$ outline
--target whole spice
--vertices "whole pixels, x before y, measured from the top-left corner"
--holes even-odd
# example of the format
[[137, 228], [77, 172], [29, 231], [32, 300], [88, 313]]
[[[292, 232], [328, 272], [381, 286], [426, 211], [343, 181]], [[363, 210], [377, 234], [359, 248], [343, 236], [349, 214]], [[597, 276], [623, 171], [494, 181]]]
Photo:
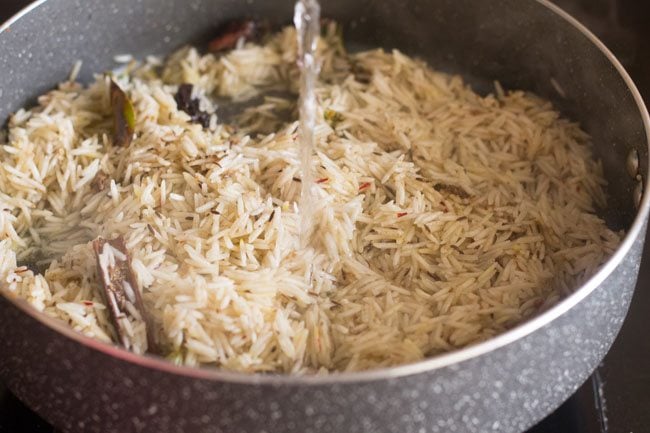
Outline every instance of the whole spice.
[[155, 344], [150, 326], [146, 323], [145, 312], [140, 294], [131, 264], [131, 257], [128, 251], [123, 236], [110, 240], [99, 237], [93, 241], [93, 247], [97, 261], [98, 277], [101, 287], [101, 293], [109, 309], [111, 320], [119, 339], [120, 344], [129, 350], [134, 350], [134, 344], [123, 323], [124, 320], [135, 320], [144, 322], [147, 336], [147, 349], [151, 352], [155, 352]]
[[114, 145], [122, 147], [128, 147], [132, 140], [135, 128], [135, 112], [132, 104], [125, 92], [111, 79], [110, 88], [110, 97], [113, 114], [113, 137]]
[[174, 97], [177, 104], [178, 109], [183, 111], [189, 115], [192, 122], [200, 124], [205, 128], [208, 128], [210, 121], [210, 114], [201, 110], [199, 100], [195, 98], [192, 98], [193, 86], [192, 84], [181, 84], [179, 87], [177, 92]]
[[236, 46], [238, 41], [243, 38], [246, 42], [254, 39], [259, 32], [260, 25], [253, 20], [247, 19], [228, 22], [219, 29], [216, 37], [209, 42], [208, 47], [208, 51], [214, 53], [232, 49]]

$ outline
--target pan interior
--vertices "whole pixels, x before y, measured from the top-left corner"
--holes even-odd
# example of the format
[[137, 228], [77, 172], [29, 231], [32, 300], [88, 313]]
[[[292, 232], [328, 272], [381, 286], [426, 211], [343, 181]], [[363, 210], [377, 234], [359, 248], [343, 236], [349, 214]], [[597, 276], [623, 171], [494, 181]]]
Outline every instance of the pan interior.
[[[535, 1], [503, 0], [488, 3], [476, 0], [413, 0], [375, 4], [369, 0], [354, 2], [333, 0], [324, 5], [323, 14], [344, 24], [346, 40], [353, 49], [371, 47], [398, 48], [408, 54], [423, 58], [434, 68], [461, 75], [480, 92], [490, 92], [496, 79], [507, 89], [527, 89], [549, 100], [567, 117], [578, 121], [593, 138], [596, 156], [602, 160], [607, 181], [608, 207], [601, 212], [612, 229], [628, 229], [636, 216], [633, 194], [637, 181], [626, 172], [626, 160], [630, 151], [636, 149], [641, 162], [640, 173], [646, 178], [648, 153], [643, 121], [633, 96], [615, 66], [590, 39], [541, 3]], [[22, 106], [34, 103], [34, 97], [46, 91], [65, 78], [76, 60], [84, 61], [80, 80], [89, 82], [93, 72], [112, 69], [115, 54], [132, 53], [137, 59], [149, 54], [164, 54], [186, 43], [202, 44], [212, 35], [219, 24], [230, 19], [250, 16], [266, 18], [277, 24], [288, 24], [293, 6], [292, 1], [268, 2], [260, 0], [250, 2], [197, 0], [189, 2], [145, 0], [131, 4], [112, 4], [98, 0], [49, 0], [0, 34], [0, 69], [3, 83], [0, 104], [0, 119], [4, 121], [10, 113]], [[53, 22], [61, 30], [54, 38], [49, 34]]]

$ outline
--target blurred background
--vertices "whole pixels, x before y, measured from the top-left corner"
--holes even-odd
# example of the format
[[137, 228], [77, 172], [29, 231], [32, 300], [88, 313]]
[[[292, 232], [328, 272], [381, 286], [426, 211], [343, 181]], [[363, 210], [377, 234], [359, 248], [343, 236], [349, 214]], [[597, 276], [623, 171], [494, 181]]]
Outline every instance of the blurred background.
[[[650, 323], [650, 249], [646, 241], [646, 249], [636, 290], [629, 313], [617, 340], [602, 364], [593, 375], [565, 404], [534, 428], [528, 433], [641, 433], [650, 432], [650, 341], [645, 332]], [[649, 106], [650, 103], [650, 0], [553, 0], [560, 6], [592, 30], [614, 53], [628, 70]], [[54, 429], [23, 405], [0, 383], [0, 433], [54, 433]], [[0, 0], [0, 23], [31, 2], [27, 0]]]

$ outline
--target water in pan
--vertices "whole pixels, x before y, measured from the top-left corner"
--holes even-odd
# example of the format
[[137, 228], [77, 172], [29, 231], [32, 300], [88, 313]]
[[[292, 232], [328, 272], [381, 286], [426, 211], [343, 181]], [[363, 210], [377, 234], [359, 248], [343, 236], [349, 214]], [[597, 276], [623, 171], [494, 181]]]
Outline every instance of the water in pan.
[[[366, 275], [373, 281], [381, 281], [387, 279], [380, 275], [378, 280], [376, 280], [375, 270], [371, 269], [364, 265], [370, 258], [376, 258], [376, 264], [381, 272], [385, 272], [390, 281], [398, 280], [402, 285], [402, 281], [410, 286], [412, 285], [409, 279], [416, 279], [415, 284], [425, 284], [430, 286], [428, 290], [438, 290], [438, 286], [445, 285], [450, 287], [456, 283], [449, 281], [448, 275], [426, 274], [421, 271], [423, 266], [429, 271], [435, 270], [428, 263], [422, 264], [427, 261], [422, 258], [422, 254], [429, 257], [435, 262], [438, 258], [438, 249], [427, 249], [417, 253], [419, 258], [415, 263], [411, 263], [409, 267], [401, 268], [399, 265], [411, 259], [402, 259], [407, 256], [406, 254], [398, 255], [394, 255], [390, 263], [384, 257], [393, 253], [385, 253], [379, 250], [395, 250], [391, 245], [395, 245], [393, 241], [395, 236], [399, 236], [400, 240], [404, 230], [408, 231], [408, 239], [416, 239], [412, 236], [417, 236], [425, 242], [425, 230], [432, 230], [441, 231], [443, 222], [454, 222], [454, 232], [446, 232], [445, 243], [450, 243], [457, 247], [460, 243], [466, 240], [455, 240], [451, 242], [446, 237], [455, 237], [456, 229], [466, 224], [465, 220], [469, 218], [472, 222], [476, 220], [480, 222], [484, 220], [483, 216], [477, 220], [474, 215], [459, 215], [457, 209], [465, 205], [463, 200], [469, 200], [472, 196], [472, 190], [468, 191], [455, 184], [459, 183], [464, 184], [466, 189], [469, 186], [466, 179], [460, 179], [455, 182], [453, 176], [440, 175], [441, 168], [445, 170], [443, 166], [433, 160], [439, 158], [451, 163], [455, 157], [452, 153], [454, 146], [458, 146], [458, 142], [454, 143], [448, 140], [449, 135], [448, 132], [453, 130], [453, 128], [460, 128], [459, 132], [467, 131], [467, 126], [464, 120], [459, 119], [460, 125], [453, 119], [452, 125], [449, 125], [449, 120], [444, 117], [445, 110], [434, 112], [434, 108], [446, 108], [449, 102], [445, 95], [449, 95], [449, 99], [458, 96], [465, 95], [467, 100], [459, 107], [463, 108], [460, 113], [464, 113], [468, 110], [470, 115], [477, 115], [482, 113], [476, 111], [476, 103], [490, 104], [483, 107], [496, 107], [497, 101], [493, 99], [486, 101], [479, 98], [468, 90], [462, 87], [462, 82], [450, 80], [448, 77], [439, 75], [427, 70], [420, 64], [416, 63], [397, 52], [390, 57], [390, 54], [378, 52], [361, 55], [356, 55], [352, 59], [356, 59], [355, 63], [350, 64], [350, 59], [346, 58], [344, 50], [339, 49], [342, 42], [339, 35], [334, 30], [336, 29], [329, 29], [332, 31], [325, 36], [331, 36], [329, 63], [325, 62], [321, 74], [324, 78], [328, 74], [337, 79], [349, 76], [349, 72], [353, 70], [355, 78], [351, 85], [349, 91], [352, 95], [357, 93], [365, 95], [366, 101], [370, 96], [372, 104], [358, 104], [351, 102], [361, 100], [360, 98], [350, 97], [340, 101], [338, 97], [332, 98], [327, 103], [327, 98], [323, 98], [323, 102], [324, 108], [330, 109], [317, 119], [322, 129], [323, 136], [327, 137], [328, 141], [324, 141], [319, 142], [319, 156], [323, 155], [331, 160], [335, 158], [343, 163], [346, 161], [364, 161], [360, 166], [361, 170], [356, 169], [357, 162], [351, 163], [356, 167], [350, 167], [350, 170], [354, 170], [354, 178], [349, 181], [348, 176], [342, 176], [339, 168], [334, 166], [326, 161], [321, 162], [326, 165], [318, 166], [319, 179], [326, 183], [320, 188], [319, 194], [326, 195], [330, 190], [330, 196], [334, 193], [342, 190], [341, 184], [343, 183], [347, 187], [343, 190], [347, 195], [340, 202], [343, 203], [351, 203], [350, 207], [345, 207], [339, 212], [333, 215], [330, 219], [332, 228], [335, 234], [325, 239], [333, 241], [328, 243], [333, 245], [332, 251], [332, 255], [337, 261], [339, 256], [337, 246], [339, 244], [346, 248], [348, 243], [337, 243], [337, 239], [353, 239], [355, 243], [355, 251], [360, 255], [364, 255], [354, 262], [346, 260], [346, 266], [353, 270], [352, 277], [349, 281], [350, 284], [354, 284], [353, 281], [359, 280], [355, 273]], [[422, 349], [407, 342], [404, 351], [396, 350], [404, 340], [396, 338], [396, 345], [388, 345], [395, 353], [391, 352], [387, 355], [398, 357], [406, 355], [411, 359], [415, 357], [420, 357], [424, 354], [428, 354], [435, 353], [434, 350], [438, 350], [442, 347], [430, 347], [431, 342], [423, 338], [417, 343], [427, 345]], [[293, 159], [296, 167], [292, 167], [293, 172], [283, 171], [286, 178], [282, 181], [291, 186], [290, 193], [285, 198], [294, 203], [302, 187], [299, 177], [290, 177], [298, 173], [299, 168], [297, 159]], [[386, 74], [382, 73], [373, 78], [369, 76], [370, 72], [382, 68], [386, 71], [400, 71], [404, 73], [412, 74], [411, 77], [421, 77], [417, 80], [402, 80], [394, 79], [389, 81], [397, 87], [397, 94], [390, 86], [386, 87]], [[345, 315], [339, 314], [338, 306], [335, 302], [341, 303], [343, 295], [346, 297], [345, 301], [350, 301], [350, 296], [344, 291], [338, 291], [339, 299], [333, 298], [332, 306], [323, 304], [322, 310], [327, 310], [327, 314], [331, 311], [331, 316], [343, 320], [351, 315], [355, 316], [359, 310], [351, 310]], [[357, 345], [348, 344], [347, 330], [352, 326], [356, 330], [355, 323], [351, 323], [349, 327], [343, 325], [331, 328], [341, 333], [334, 335], [343, 342], [339, 347], [354, 349], [358, 351], [362, 350], [369, 351], [379, 346], [362, 346], [361, 348]], [[355, 286], [349, 288], [353, 291], [355, 296], [360, 299], [362, 297], [373, 302], [373, 307], [383, 313], [384, 310], [376, 303], [377, 291], [367, 296], [365, 290], [371, 286], [365, 284], [363, 288]], [[153, 225], [151, 231], [141, 223], [142, 214], [134, 215], [144, 238], [138, 238], [141, 239], [145, 238], [153, 243], [158, 242], [153, 240], [156, 235], [156, 227], [159, 223], [155, 221], [150, 221]], [[366, 218], [367, 223], [363, 223], [364, 231], [357, 230], [354, 235], [354, 222], [360, 213], [364, 200], [369, 206], [366, 207], [371, 218]], [[428, 153], [429, 146], [425, 146], [431, 139], [427, 139], [433, 134], [438, 134], [439, 140], [445, 143], [444, 149], [437, 153]], [[504, 233], [507, 242], [517, 242], [523, 244], [528, 244], [532, 242], [536, 242], [540, 240], [539, 236], [532, 238], [523, 238], [520, 236], [513, 236], [512, 233]], [[413, 197], [420, 197], [420, 194], [423, 190], [427, 192], [427, 197], [430, 197], [430, 206], [424, 207], [419, 204], [419, 201], [410, 204], [407, 200], [413, 192]], [[467, 243], [474, 245], [472, 249], [480, 245], [475, 242], [481, 242], [491, 236], [489, 231], [482, 231], [479, 233], [475, 233], [470, 240], [468, 235]], [[303, 26], [304, 15], [309, 9], [300, 3], [298, 10], [298, 17], [297, 23], [302, 32], [309, 30], [309, 26]], [[391, 299], [386, 298], [386, 302], [381, 305], [392, 305], [396, 296], [401, 299], [402, 296], [408, 296], [412, 292], [405, 291], [396, 287], [389, 290], [395, 291], [395, 295], [391, 294]], [[295, 47], [296, 37], [294, 29], [288, 29], [288, 33], [284, 34], [291, 45], [285, 43], [273, 45], [281, 49], [288, 46]], [[173, 68], [165, 70], [167, 73], [162, 74], [171, 80], [178, 78], [178, 82], [187, 82], [187, 78], [183, 77], [177, 77], [173, 74], [178, 71], [184, 71], [180, 68]], [[201, 362], [207, 362], [218, 358], [219, 352], [207, 352], [203, 349], [201, 355]], [[418, 159], [419, 165], [428, 170], [425, 174], [426, 178], [417, 177], [415, 172], [418, 168], [415, 163], [408, 162], [414, 158]], [[350, 141], [345, 135], [348, 130], [353, 132], [358, 131], [359, 134], [363, 133], [365, 138], [361, 141], [357, 139]], [[405, 304], [410, 308], [416, 308], [424, 314], [436, 314], [437, 309], [429, 308], [425, 310], [421, 310], [421, 303], [414, 305], [410, 303]], [[395, 95], [410, 95], [415, 92], [420, 99], [427, 94], [428, 97], [426, 105], [417, 104], [418, 99], [414, 96], [407, 96], [406, 99], [402, 98], [396, 98]], [[339, 148], [344, 152], [364, 152], [362, 153], [351, 155], [351, 159], [341, 158], [335, 153]], [[204, 209], [200, 212], [207, 212], [208, 208], [215, 204], [209, 202], [208, 207], [205, 207], [205, 202], [202, 201], [191, 208], [193, 212], [198, 208]], [[154, 290], [150, 290], [147, 286], [148, 293], [152, 293], [152, 300], [155, 295], [160, 300], [160, 293], [158, 289], [163, 290], [167, 290], [161, 286], [156, 285]], [[140, 90], [134, 89], [132, 96], [136, 104], [140, 101], [144, 100]], [[337, 229], [342, 225], [337, 218], [341, 218], [345, 223], [344, 228], [350, 227], [351, 237]], [[293, 141], [294, 137], [287, 134], [286, 146], [290, 146], [292, 151], [295, 151], [297, 146]], [[453, 334], [454, 344], [461, 344], [469, 342], [465, 338], [457, 334]], [[454, 258], [457, 251], [452, 248], [445, 248], [444, 254], [446, 258]], [[274, 215], [269, 204], [265, 218], [262, 222], [268, 225], [268, 223]], [[296, 77], [298, 72], [294, 67], [295, 49], [292, 48], [292, 57], [279, 56], [280, 59], [291, 58], [291, 69], [296, 72]], [[412, 114], [417, 112], [418, 116], [407, 116], [402, 109], [404, 105], [410, 106]], [[300, 267], [300, 279], [302, 280], [303, 276], [309, 272], [303, 272], [312, 266], [312, 261], [308, 265]], [[308, 50], [313, 50], [313, 43], [311, 44], [306, 39], [302, 41], [306, 46], [303, 54], [308, 54]], [[480, 274], [481, 278], [478, 284], [482, 284], [486, 282], [490, 279], [491, 275], [485, 274]], [[329, 346], [326, 347], [327, 350], [321, 350], [319, 343], [314, 343], [315, 347], [320, 354], [322, 352], [329, 353]], [[403, 272], [398, 275], [393, 275], [396, 268], [402, 270], [408, 270], [409, 274], [405, 276]], [[69, 237], [65, 237], [66, 244], [60, 249], [55, 252], [64, 252], [70, 241]], [[170, 111], [179, 115], [178, 109], [172, 102], [169, 106]], [[92, 283], [87, 286], [89, 296], [86, 297], [92, 297], [94, 292]], [[303, 66], [308, 66], [308, 63], [314, 63], [312, 58], [307, 57], [303, 62]], [[405, 150], [411, 149], [411, 143], [415, 141], [419, 145], [410, 153]], [[381, 105], [378, 103], [381, 98], [385, 101], [392, 101], [389, 106]], [[314, 129], [308, 126], [302, 129], [305, 136]], [[174, 197], [169, 200], [179, 201], [185, 201], [178, 194], [174, 194]], [[390, 307], [388, 308], [389, 315], [397, 314], [398, 309]], [[161, 182], [160, 191], [161, 197], [166, 195], [169, 189], [165, 187], [165, 192], [162, 191], [163, 187]], [[412, 314], [409, 316], [418, 321], [424, 316], [416, 314]], [[438, 220], [436, 224], [428, 228], [427, 226], [429, 219], [433, 221], [434, 219]], [[287, 349], [289, 354], [287, 356], [293, 359], [296, 350]], [[465, 146], [466, 152], [475, 152], [476, 148], [469, 146]], [[483, 170], [479, 170], [478, 176], [485, 176], [491, 173]], [[215, 175], [215, 181], [228, 181], [219, 175]], [[443, 313], [447, 312], [448, 306], [446, 303], [440, 307]], [[337, 124], [339, 129], [339, 134], [330, 133]], [[474, 193], [475, 200], [480, 200], [485, 196]], [[375, 235], [365, 237], [365, 233], [369, 233], [374, 230], [378, 233]], [[518, 254], [523, 250], [519, 247], [513, 250], [513, 254]], [[440, 271], [444, 273], [448, 267], [455, 272], [455, 266], [448, 266]], [[486, 200], [493, 200], [497, 204], [497, 197], [488, 196]], [[133, 250], [143, 251], [138, 245], [133, 244]], [[315, 157], [312, 153], [308, 151], [308, 146], [302, 146], [307, 148], [307, 157]], [[218, 61], [218, 58], [211, 57], [205, 60], [214, 62]], [[526, 306], [526, 308], [539, 306], [539, 304], [531, 303]], [[104, 194], [97, 195], [99, 200], [106, 200]], [[293, 212], [292, 218], [296, 220], [299, 215], [297, 212]], [[349, 122], [343, 124], [346, 113], [349, 117]], [[310, 18], [314, 26], [319, 22], [314, 18]], [[383, 143], [384, 146], [380, 150], [375, 143]], [[386, 231], [386, 226], [394, 226], [394, 230]], [[355, 333], [348, 340], [357, 339], [358, 335]], [[214, 270], [214, 264], [210, 262], [210, 273]], [[161, 129], [155, 128], [150, 133], [158, 133]], [[303, 205], [304, 210], [312, 210], [310, 206]], [[246, 151], [255, 151], [257, 148], [248, 147]], [[341, 355], [346, 363], [349, 355]], [[107, 231], [113, 233], [113, 229], [103, 226]], [[215, 170], [223, 169], [222, 166], [215, 165]], [[395, 338], [390, 334], [385, 334], [385, 338]], [[516, 105], [518, 100], [513, 99], [511, 105]], [[84, 305], [78, 305], [79, 309], [86, 310]], [[412, 244], [419, 249], [419, 241]], [[449, 166], [451, 171], [454, 172], [456, 166]], [[183, 224], [188, 225], [186, 216], [183, 220]], [[374, 223], [382, 225], [375, 230]], [[137, 136], [134, 141], [135, 144], [140, 143]], [[329, 335], [329, 329], [325, 328], [325, 335]], [[193, 365], [195, 361], [192, 358], [188, 364]], [[436, 127], [440, 130], [431, 131], [431, 127]], [[266, 170], [265, 173], [274, 173], [274, 170]], [[334, 62], [338, 59], [342, 67], [338, 68], [339, 64]], [[441, 296], [446, 296], [446, 292], [441, 290]], [[430, 79], [423, 79], [425, 72]], [[235, 148], [234, 152], [240, 152], [240, 147]], [[278, 174], [283, 167], [276, 167]], [[433, 117], [422, 118], [422, 116], [426, 114]], [[500, 164], [503, 160], [494, 161], [495, 164]], [[510, 273], [502, 277], [504, 279], [509, 278]], [[504, 323], [503, 317], [499, 317], [500, 323]], [[371, 334], [367, 337], [372, 340], [375, 337]], [[348, 280], [342, 280], [344, 285], [349, 283]], [[506, 264], [505, 259], [499, 266], [503, 266]], [[322, 221], [326, 221], [327, 215], [322, 217]], [[166, 231], [167, 227], [161, 227], [161, 231]], [[432, 326], [437, 326], [437, 322], [431, 322]], [[84, 179], [90, 179], [90, 176], [86, 174]], [[358, 236], [358, 242], [351, 236]], [[142, 126], [148, 128], [152, 125], [147, 124]], [[390, 120], [390, 122], [383, 122], [384, 118]], [[196, 133], [206, 133], [203, 129]], [[412, 139], [408, 138], [407, 134], [412, 134]], [[203, 197], [208, 193], [202, 193], [199, 197]], [[297, 225], [291, 221], [293, 227], [297, 228]], [[437, 298], [429, 298], [438, 303]], [[467, 300], [472, 302], [477, 298], [472, 298]], [[206, 344], [212, 344], [215, 340], [211, 340]], [[185, 122], [183, 127], [188, 128], [187, 122]], [[361, 130], [355, 129], [358, 123]], [[129, 84], [123, 79], [125, 87]], [[232, 55], [241, 55], [240, 51]], [[327, 91], [327, 89], [323, 90], [319, 88], [319, 92]], [[582, 191], [587, 191], [586, 187], [579, 190]], [[427, 220], [421, 220], [423, 214]], [[226, 218], [230, 221], [236, 220], [233, 218]], [[313, 294], [309, 293], [312, 296], [316, 297], [318, 293]], [[326, 58], [327, 52], [325, 52], [322, 57]], [[306, 121], [309, 121], [308, 116], [304, 116]], [[511, 264], [509, 269], [513, 269], [514, 264]], [[474, 284], [469, 279], [467, 284]], [[310, 319], [310, 324], [317, 322]], [[376, 321], [383, 320], [384, 315]], [[230, 69], [222, 69], [224, 73]], [[220, 83], [228, 82], [220, 79]], [[369, 245], [372, 241], [377, 245]], [[300, 334], [292, 334], [295, 335], [303, 335], [301, 329]], [[302, 344], [302, 336], [298, 343]], [[148, 258], [142, 258], [146, 261], [151, 260]], [[172, 59], [178, 59], [173, 54]], [[223, 205], [224, 209], [228, 205], [224, 203]], [[512, 287], [505, 286], [510, 291]], [[303, 183], [308, 184], [309, 182], [303, 180]], [[185, 177], [178, 177], [178, 179], [185, 179]], [[105, 216], [101, 216], [102, 220], [105, 220]], [[452, 313], [459, 313], [455, 309]], [[327, 362], [329, 366], [329, 361], [325, 360], [321, 362]], [[225, 90], [232, 91], [231, 87]], [[503, 280], [494, 280], [499, 283]], [[449, 307], [451, 304], [454, 300], [450, 300]], [[344, 306], [343, 310], [350, 309]], [[528, 226], [522, 228], [526, 231]], [[349, 252], [345, 250], [346, 257]], [[390, 319], [387, 314], [386, 321]], [[367, 121], [372, 119], [372, 124]], [[522, 233], [518, 228], [517, 233]], [[185, 55], [184, 50], [180, 54]], [[415, 75], [412, 75], [418, 71], [421, 71]], [[487, 155], [485, 161], [489, 161]], [[285, 191], [289, 191], [289, 185]], [[217, 211], [223, 213], [223, 209]], [[92, 262], [89, 266], [95, 266]], [[314, 341], [317, 341], [317, 337], [314, 337]], [[377, 111], [378, 106], [382, 109]], [[331, 201], [336, 199], [332, 196]], [[256, 203], [255, 209], [259, 208]], [[370, 163], [374, 164], [371, 166], [367, 165]], [[497, 251], [494, 253], [498, 254], [501, 252]], [[344, 101], [351, 101], [349, 104]], [[238, 263], [233, 266], [240, 266]], [[339, 325], [340, 321], [334, 324]], [[314, 332], [312, 335], [319, 335]], [[470, 107], [470, 103], [475, 105]], [[192, 155], [195, 150], [191, 150]], [[183, 191], [188, 191], [184, 187]], [[297, 242], [297, 232], [295, 238]], [[368, 251], [364, 248], [368, 246]], [[300, 284], [305, 284], [301, 280]], [[423, 297], [428, 297], [425, 293]], [[398, 308], [402, 308], [401, 303]], [[464, 312], [462, 316], [467, 316]], [[161, 324], [165, 320], [160, 320]], [[345, 175], [346, 171], [341, 172]], [[379, 171], [375, 170], [377, 166]], [[576, 193], [578, 192], [578, 188], [576, 188]], [[88, 191], [89, 194], [94, 191]], [[144, 206], [150, 206], [145, 203]], [[241, 248], [238, 254], [241, 254]], [[284, 345], [286, 341], [282, 340]], [[253, 365], [247, 362], [247, 365]], [[283, 33], [278, 36], [282, 37]], [[442, 90], [437, 87], [441, 86]], [[496, 192], [493, 188], [491, 191]], [[149, 203], [148, 197], [146, 202]], [[472, 107], [475, 111], [471, 111]], [[363, 154], [363, 158], [359, 157]], [[395, 196], [395, 200], [391, 199]], [[205, 250], [209, 250], [206, 246]], [[488, 253], [492, 254], [492, 250]], [[493, 272], [492, 268], [489, 272]], [[439, 344], [435, 340], [434, 343]], [[273, 353], [281, 353], [277, 351]], [[373, 80], [376, 81], [373, 85]], [[449, 338], [452, 338], [451, 333]], [[242, 91], [246, 89], [239, 89]], [[514, 109], [517, 107], [510, 107]], [[458, 171], [459, 175], [462, 173]], [[378, 308], [374, 307], [376, 304]], [[287, 343], [285, 346], [289, 347]], [[406, 192], [408, 192], [408, 198]]]

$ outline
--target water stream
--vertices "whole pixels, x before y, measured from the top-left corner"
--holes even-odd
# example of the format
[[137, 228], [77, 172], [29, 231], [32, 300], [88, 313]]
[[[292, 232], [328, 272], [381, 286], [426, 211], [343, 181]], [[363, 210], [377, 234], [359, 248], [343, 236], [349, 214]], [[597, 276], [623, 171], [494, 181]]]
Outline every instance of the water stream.
[[320, 6], [317, 0], [299, 0], [295, 5], [294, 22], [297, 31], [298, 49], [298, 59], [301, 72], [300, 81], [300, 89], [299, 116], [300, 120], [299, 131], [299, 147], [302, 175], [300, 206], [301, 217], [300, 226], [300, 235], [301, 247], [309, 246], [314, 229], [314, 208], [316, 204], [314, 194], [314, 178], [312, 170], [312, 161], [314, 149], [314, 130], [316, 125], [317, 107], [315, 92], [315, 85], [319, 71], [319, 66], [315, 53], [320, 30]]

